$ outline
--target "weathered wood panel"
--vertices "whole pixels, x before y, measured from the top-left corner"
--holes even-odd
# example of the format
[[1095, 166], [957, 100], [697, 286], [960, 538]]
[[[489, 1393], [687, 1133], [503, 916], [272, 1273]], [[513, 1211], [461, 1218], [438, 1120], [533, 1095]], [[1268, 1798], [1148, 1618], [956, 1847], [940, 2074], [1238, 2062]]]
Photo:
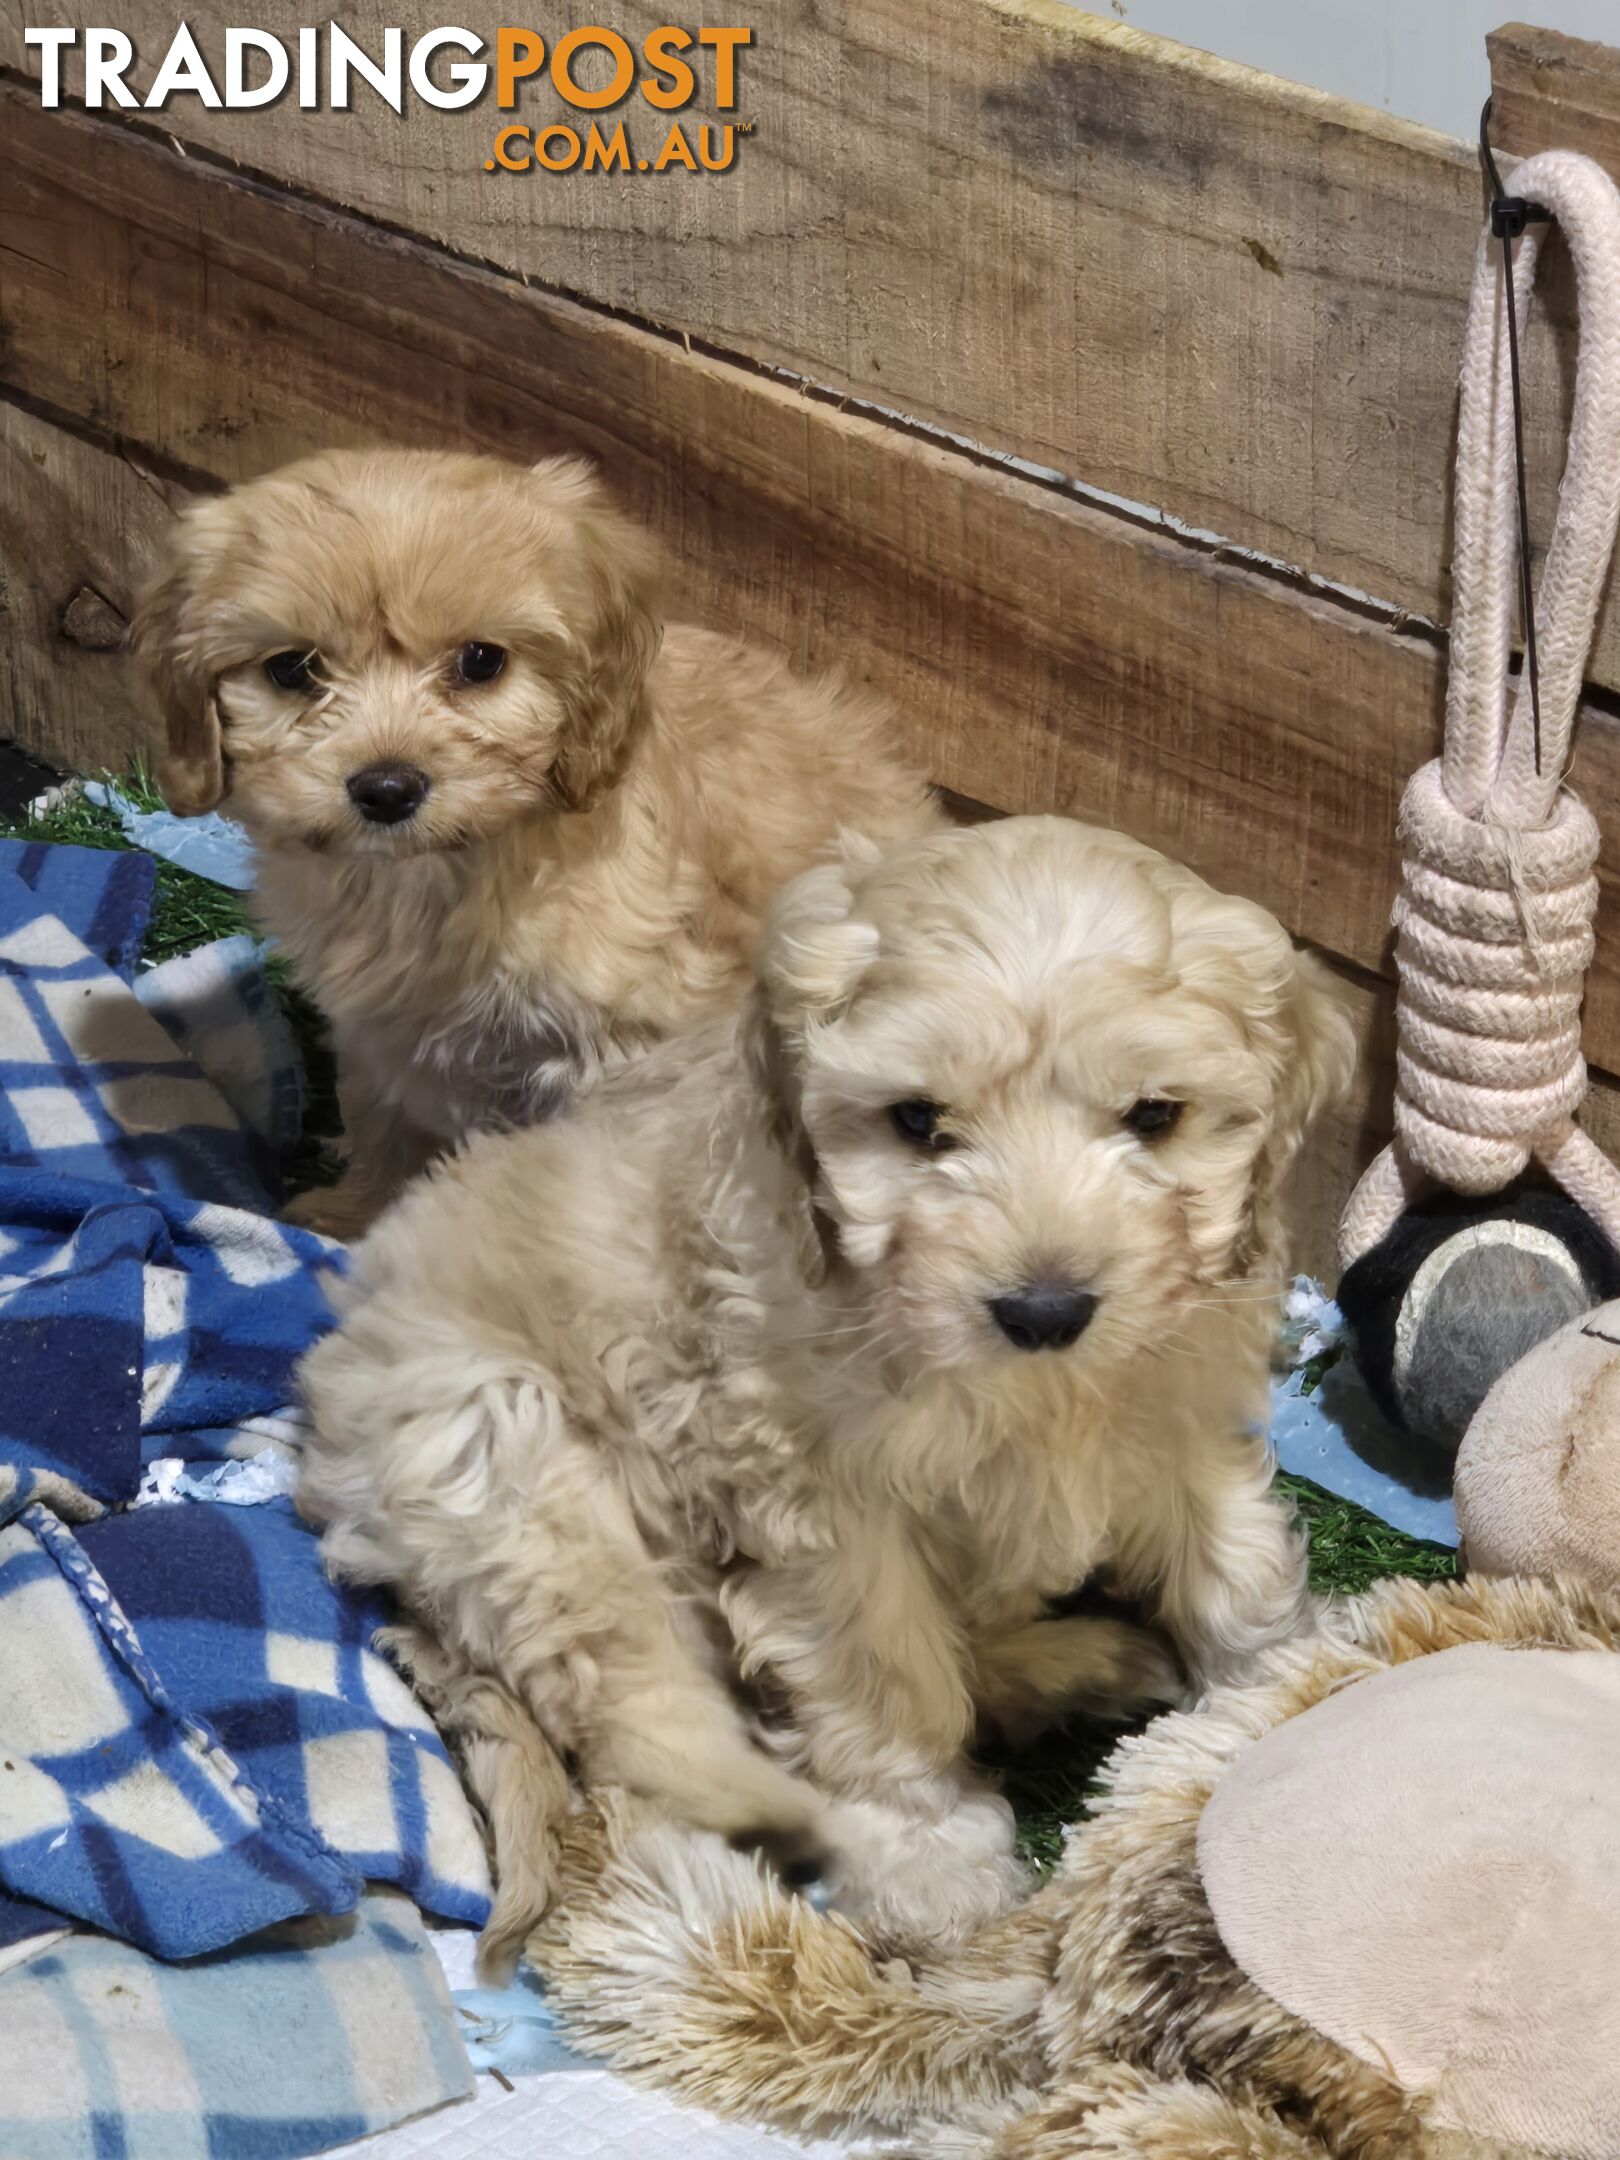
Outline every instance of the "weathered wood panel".
[[1620, 181], [1620, 48], [1514, 22], [1491, 34], [1486, 40], [1491, 61], [1492, 138], [1515, 157], [1552, 147], [1572, 148], [1594, 158]]
[[[930, 772], [962, 793], [1007, 809], [1056, 808], [1124, 825], [1272, 906], [1294, 932], [1375, 972], [1385, 972], [1395, 804], [1403, 777], [1435, 744], [1441, 686], [1434, 648], [1047, 489], [588, 311], [79, 117], [42, 115], [15, 91], [0, 91], [0, 375], [25, 395], [200, 474], [235, 479], [327, 440], [460, 441], [523, 456], [566, 441], [599, 452], [620, 489], [668, 542], [689, 608], [777, 641], [802, 663], [837, 660], [894, 695]], [[1620, 835], [1620, 731], [1601, 718], [1587, 724], [1577, 779], [1611, 830]], [[1620, 960], [1612, 952], [1592, 975], [1593, 1055], [1620, 1063]]]
[[167, 523], [179, 494], [131, 462], [10, 405], [0, 403], [0, 731], [54, 762], [79, 770], [121, 765], [145, 744], [146, 727], [121, 650], [133, 583]]
[[[485, 173], [499, 114], [490, 100], [452, 114], [413, 104], [404, 122], [362, 87], [351, 111], [209, 112], [187, 95], [173, 100], [156, 124], [389, 224], [1031, 460], [1437, 621], [1449, 611], [1447, 486], [1461, 328], [1483, 198], [1471, 146], [1047, 0], [762, 0], [738, 14], [756, 33], [741, 62], [739, 115], [754, 126], [725, 174]], [[1564, 378], [1545, 306], [1530, 333], [1530, 448], [1538, 535], [1546, 534], [1562, 447]], [[420, 0], [360, 0], [342, 19], [372, 52], [389, 21], [414, 34], [440, 20]], [[119, 19], [135, 38], [148, 84], [177, 19], [161, 0], [130, 0]], [[186, 16], [211, 58], [233, 13], [226, 0], [198, 0]], [[668, 16], [662, 0], [622, 0], [610, 19], [633, 41]], [[1596, 679], [1620, 685], [1620, 627], [1610, 606], [1593, 668]], [[526, 94], [516, 119], [552, 120], [566, 111], [549, 87]], [[635, 91], [613, 112], [635, 133], [664, 123]], [[0, 56], [24, 64], [16, 21], [0, 19]], [[469, 26], [491, 36], [498, 18], [473, 10]]]

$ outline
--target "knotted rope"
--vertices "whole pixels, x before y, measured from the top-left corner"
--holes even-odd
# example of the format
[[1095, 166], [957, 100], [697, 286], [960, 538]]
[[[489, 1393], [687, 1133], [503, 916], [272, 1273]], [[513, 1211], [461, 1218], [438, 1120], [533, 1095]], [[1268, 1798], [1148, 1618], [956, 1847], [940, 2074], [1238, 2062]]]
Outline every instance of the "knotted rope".
[[[1581, 343], [1566, 466], [1536, 603], [1540, 667], [1540, 771], [1528, 669], [1508, 712], [1508, 666], [1518, 561], [1513, 408], [1500, 254], [1488, 225], [1479, 242], [1463, 359], [1455, 486], [1454, 602], [1443, 757], [1417, 771], [1403, 797], [1399, 826], [1405, 861], [1395, 910], [1398, 1032], [1395, 1138], [1362, 1177], [1340, 1221], [1340, 1257], [1346, 1267], [1377, 1244], [1429, 1181], [1472, 1196], [1496, 1192], [1535, 1159], [1620, 1244], [1620, 1174], [1574, 1120], [1588, 1084], [1578, 1016], [1592, 952], [1599, 834], [1594, 817], [1562, 784], [1581, 683], [1620, 516], [1620, 193], [1598, 165], [1571, 151], [1532, 156], [1513, 173], [1513, 192], [1556, 217], [1576, 267]], [[1532, 224], [1519, 242], [1513, 292], [1521, 318], [1534, 281], [1540, 234]]]

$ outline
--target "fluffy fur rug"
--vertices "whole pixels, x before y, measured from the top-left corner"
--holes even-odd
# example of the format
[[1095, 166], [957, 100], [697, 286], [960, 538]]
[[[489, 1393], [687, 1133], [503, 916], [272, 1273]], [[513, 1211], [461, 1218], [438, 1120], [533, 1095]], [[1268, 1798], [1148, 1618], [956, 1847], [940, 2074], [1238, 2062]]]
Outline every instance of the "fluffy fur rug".
[[616, 2066], [718, 2110], [808, 2130], [856, 2126], [902, 2133], [909, 2154], [982, 2160], [1517, 2160], [1527, 2149], [1443, 2128], [1393, 2077], [1347, 2053], [1258, 1991], [1224, 1950], [1195, 1865], [1198, 1821], [1214, 1787], [1245, 1746], [1352, 1681], [1465, 1642], [1610, 1651], [1620, 1646], [1620, 1598], [1540, 1582], [1479, 1580], [1430, 1588], [1395, 1581], [1325, 1614], [1316, 1634], [1268, 1653], [1251, 1684], [1220, 1689], [1197, 1712], [1168, 1715], [1116, 1750], [1094, 1818], [1072, 1837], [1060, 1870], [1035, 1898], [937, 1965], [878, 1963], [848, 1924], [781, 1890], [759, 1866], [623, 1804], [573, 1818], [567, 1854], [568, 1888], [530, 1948], [575, 2039]]

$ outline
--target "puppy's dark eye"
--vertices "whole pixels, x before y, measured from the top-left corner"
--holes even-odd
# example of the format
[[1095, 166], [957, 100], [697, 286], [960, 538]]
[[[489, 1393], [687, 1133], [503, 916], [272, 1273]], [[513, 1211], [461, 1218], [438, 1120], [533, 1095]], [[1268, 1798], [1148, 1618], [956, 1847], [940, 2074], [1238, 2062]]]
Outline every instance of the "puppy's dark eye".
[[503, 672], [507, 657], [505, 649], [499, 645], [480, 641], [470, 641], [462, 646], [456, 655], [455, 670], [458, 681], [469, 684], [482, 684], [492, 681]]
[[957, 1145], [951, 1135], [939, 1129], [939, 1122], [944, 1115], [941, 1106], [928, 1099], [918, 1098], [903, 1101], [890, 1106], [889, 1119], [897, 1134], [912, 1145], [934, 1152], [944, 1152]]
[[275, 687], [288, 692], [305, 690], [313, 686], [313, 670], [318, 656], [311, 648], [286, 649], [270, 656], [263, 664], [265, 676]]
[[1162, 1138], [1175, 1127], [1181, 1116], [1184, 1106], [1180, 1101], [1164, 1098], [1143, 1097], [1138, 1099], [1123, 1115], [1122, 1121], [1127, 1128], [1144, 1139]]

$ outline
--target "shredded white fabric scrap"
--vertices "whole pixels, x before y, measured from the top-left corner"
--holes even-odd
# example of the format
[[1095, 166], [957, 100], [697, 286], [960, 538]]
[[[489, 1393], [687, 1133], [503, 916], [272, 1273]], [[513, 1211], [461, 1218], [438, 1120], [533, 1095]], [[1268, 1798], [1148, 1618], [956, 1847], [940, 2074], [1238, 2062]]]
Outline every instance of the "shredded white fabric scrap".
[[181, 1458], [156, 1458], [149, 1464], [131, 1508], [190, 1500], [235, 1505], [254, 1505], [294, 1493], [298, 1467], [296, 1458], [272, 1445], [244, 1460], [228, 1461], [198, 1474]]

